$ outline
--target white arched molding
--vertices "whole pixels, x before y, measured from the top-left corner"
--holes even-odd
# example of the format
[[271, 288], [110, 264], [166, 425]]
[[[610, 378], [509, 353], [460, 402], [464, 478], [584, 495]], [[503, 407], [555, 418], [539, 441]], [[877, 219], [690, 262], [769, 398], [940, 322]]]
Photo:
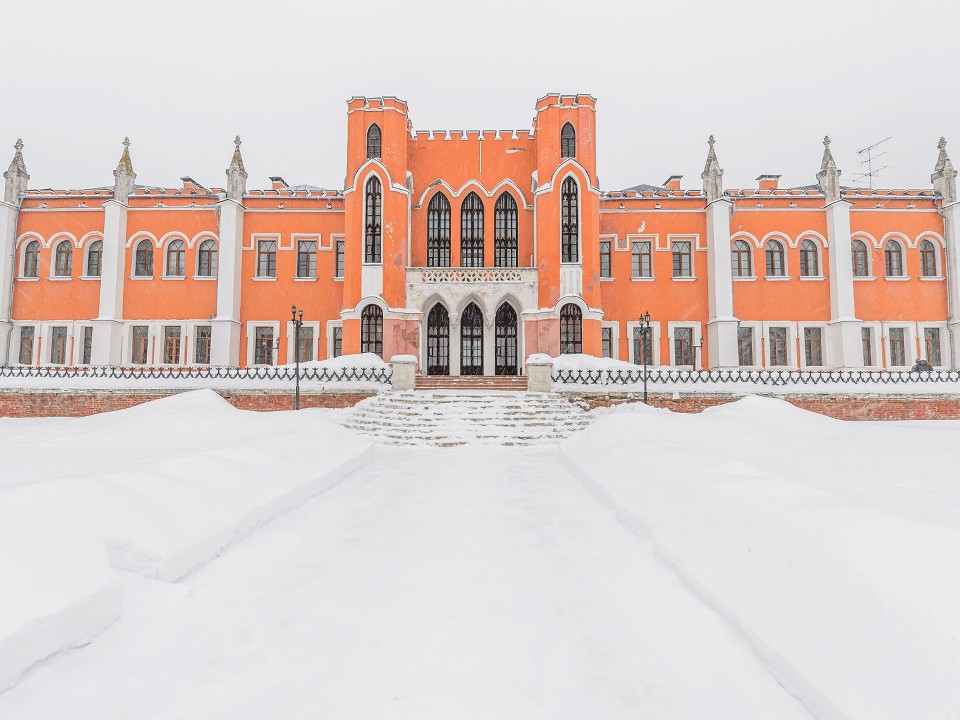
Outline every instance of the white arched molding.
[[80, 241], [72, 234], [68, 232], [57, 232], [50, 237], [47, 241], [46, 247], [56, 247], [61, 241], [65, 239], [70, 241], [75, 249], [79, 249], [81, 245]]
[[523, 192], [513, 180], [507, 179], [501, 181], [488, 191], [477, 179], [471, 179], [462, 184], [459, 189], [455, 189], [444, 180], [439, 179], [426, 187], [417, 201], [416, 208], [424, 207], [424, 203], [432, 199], [434, 193], [441, 189], [445, 190], [448, 198], [458, 198], [472, 191], [488, 199], [498, 198], [502, 192], [512, 190], [512, 194], [519, 207], [528, 210], [532, 209], [532, 205], [528, 203]]
[[805, 230], [797, 235], [796, 244], [794, 247], [798, 247], [803, 240], [810, 239], [817, 243], [821, 250], [827, 249], [829, 246], [827, 238], [815, 231], [811, 230]]
[[943, 236], [933, 231], [925, 231], [920, 233], [914, 238], [912, 247], [919, 247], [921, 242], [926, 239], [933, 241], [938, 244], [941, 251], [946, 249], [946, 242]]
[[577, 305], [581, 311], [583, 320], [601, 320], [604, 314], [602, 309], [589, 307], [581, 296], [573, 295], [566, 295], [561, 297], [555, 305], [552, 310], [548, 311], [545, 317], [554, 317], [559, 319], [561, 310], [565, 305], [571, 303]]
[[125, 244], [125, 248], [130, 248], [138, 244], [140, 240], [145, 239], [151, 240], [156, 248], [160, 248], [162, 244], [161, 240], [151, 233], [146, 231], [138, 231], [129, 236]]
[[762, 249], [762, 241], [752, 234], [745, 231], [739, 231], [731, 235], [731, 245], [738, 240], [746, 240], [752, 243], [757, 250]]
[[786, 247], [795, 248], [797, 247], [797, 242], [787, 234], [780, 231], [771, 231], [764, 235], [761, 240], [761, 246], [765, 247], [769, 241], [769, 240], [774, 239], [781, 241]]
[[882, 244], [872, 235], [864, 231], [853, 231], [851, 234], [851, 240], [856, 240], [858, 239], [863, 241], [867, 244], [868, 248], [880, 249]]

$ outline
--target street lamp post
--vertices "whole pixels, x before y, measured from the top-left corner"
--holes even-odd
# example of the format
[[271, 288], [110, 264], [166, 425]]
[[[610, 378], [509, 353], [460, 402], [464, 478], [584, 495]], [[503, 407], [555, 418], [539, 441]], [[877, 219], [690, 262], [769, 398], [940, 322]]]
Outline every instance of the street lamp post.
[[699, 345], [693, 345], [692, 348], [694, 357], [693, 370], [697, 370], [698, 369], [697, 365], [698, 355], [702, 367], [702, 353], [704, 342], [703, 336], [701, 338]]
[[292, 321], [294, 327], [295, 341], [294, 353], [295, 359], [295, 410], [300, 410], [300, 367], [299, 346], [300, 331], [303, 324], [303, 310], [298, 310], [296, 306], [291, 305]]
[[643, 400], [644, 404], [648, 404], [648, 374], [647, 351], [649, 340], [649, 334], [651, 323], [651, 317], [649, 312], [645, 312], [639, 317], [639, 322], [643, 344], [640, 350], [643, 358], [643, 364], [644, 368], [643, 377]]

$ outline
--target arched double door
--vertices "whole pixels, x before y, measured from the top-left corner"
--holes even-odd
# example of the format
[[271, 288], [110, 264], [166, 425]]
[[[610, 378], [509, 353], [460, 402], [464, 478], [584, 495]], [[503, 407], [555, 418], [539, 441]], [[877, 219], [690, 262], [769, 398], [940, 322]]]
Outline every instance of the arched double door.
[[[483, 375], [485, 368], [485, 328], [483, 312], [476, 303], [470, 303], [461, 314], [459, 328], [459, 371], [461, 375]], [[492, 371], [497, 375], [515, 375], [519, 373], [518, 316], [513, 307], [505, 301], [498, 309], [495, 316], [495, 335], [491, 339], [495, 348]], [[443, 304], [438, 303], [428, 312], [426, 339], [426, 371], [428, 375], [449, 375], [451, 371], [451, 346], [451, 327], [449, 312]]]

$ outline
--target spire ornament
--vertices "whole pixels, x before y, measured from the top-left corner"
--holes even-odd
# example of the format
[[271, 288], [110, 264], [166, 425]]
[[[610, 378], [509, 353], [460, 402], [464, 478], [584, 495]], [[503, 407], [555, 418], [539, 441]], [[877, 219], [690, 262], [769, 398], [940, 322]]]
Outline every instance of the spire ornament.
[[133, 168], [129, 148], [131, 143], [128, 137], [125, 137], [122, 144], [124, 148], [118, 165], [114, 172], [115, 182], [113, 194], [114, 200], [125, 204], [130, 196], [133, 192], [136, 175]]
[[27, 183], [30, 177], [26, 170], [22, 154], [22, 150], [24, 146], [22, 139], [18, 139], [14, 145], [15, 153], [8, 170], [3, 174], [4, 180], [4, 190], [3, 201], [7, 203], [15, 205], [19, 203], [19, 198], [27, 190]]
[[945, 205], [957, 201], [957, 192], [956, 181], [957, 173], [946, 151], [946, 139], [941, 137], [938, 144], [939, 153], [938, 160], [931, 178], [935, 191], [940, 194]]
[[709, 148], [704, 170], [701, 176], [703, 183], [703, 191], [707, 198], [708, 203], [713, 202], [721, 197], [723, 193], [722, 184], [722, 179], [723, 171], [720, 167], [715, 151], [714, 146], [716, 141], [713, 135], [710, 135], [708, 141]]
[[227, 179], [227, 198], [240, 203], [246, 192], [246, 182], [248, 175], [245, 169], [240, 149], [242, 141], [238, 134], [234, 139], [235, 149], [230, 165], [226, 171]]
[[839, 200], [841, 195], [841, 188], [839, 180], [841, 172], [838, 168], [830, 150], [830, 146], [831, 142], [829, 136], [825, 136], [823, 141], [824, 151], [821, 164], [821, 168], [816, 177], [821, 190], [825, 196], [828, 204]]

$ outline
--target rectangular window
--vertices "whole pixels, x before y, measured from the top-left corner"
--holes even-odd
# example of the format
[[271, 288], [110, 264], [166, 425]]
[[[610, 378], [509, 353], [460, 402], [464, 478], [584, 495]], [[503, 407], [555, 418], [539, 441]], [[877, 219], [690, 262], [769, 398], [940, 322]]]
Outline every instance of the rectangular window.
[[642, 364], [653, 365], [653, 336], [652, 329], [648, 329], [645, 339], [643, 330], [639, 327], [635, 327], [633, 335], [634, 364]]
[[30, 365], [33, 361], [33, 354], [35, 334], [35, 326], [25, 326], [20, 328], [19, 363], [23, 365]]
[[87, 326], [83, 328], [81, 356], [80, 363], [84, 365], [88, 365], [91, 363], [92, 351], [93, 326]]
[[335, 278], [344, 278], [344, 240], [337, 240], [335, 247], [335, 252], [336, 256], [335, 261]]
[[738, 348], [738, 361], [739, 365], [748, 367], [754, 365], [753, 347], [754, 341], [753, 327], [740, 327], [737, 332]]
[[132, 332], [131, 362], [134, 364], [147, 364], [149, 356], [149, 326], [134, 326]]
[[316, 255], [317, 245], [316, 241], [298, 241], [297, 246], [297, 277], [311, 279], [316, 277]]
[[692, 271], [691, 242], [687, 241], [677, 241], [672, 244], [673, 262], [673, 278], [688, 277], [692, 277]]
[[652, 277], [652, 266], [651, 245], [650, 241], [632, 242], [632, 278], [648, 278]]
[[276, 253], [277, 243], [273, 240], [259, 240], [258, 245], [257, 277], [267, 277], [272, 278], [276, 277]]
[[891, 366], [906, 366], [905, 338], [905, 332], [904, 328], [890, 328], [889, 332], [890, 354], [890, 362]]
[[613, 355], [613, 328], [609, 327], [602, 327], [602, 357], [607, 358], [611, 358]]
[[342, 354], [342, 327], [337, 326], [333, 328], [333, 349], [332, 357], [340, 357]]
[[163, 360], [164, 364], [180, 364], [181, 334], [181, 330], [180, 326], [164, 326], [163, 331]]
[[675, 364], [678, 366], [694, 366], [693, 347], [693, 328], [687, 327], [674, 328], [674, 352]]
[[926, 357], [927, 361], [934, 366], [940, 366], [942, 363], [941, 353], [940, 332], [940, 328], [924, 328], [924, 334]]
[[256, 327], [255, 332], [255, 344], [254, 363], [257, 365], [274, 365], [274, 335], [272, 327]]
[[818, 327], [816, 328], [804, 328], [804, 341], [805, 363], [807, 367], [815, 367], [822, 366], [822, 329]]
[[787, 328], [783, 327], [773, 327], [769, 329], [769, 364], [773, 367], [780, 367], [788, 365], [787, 343]]
[[861, 330], [863, 361], [864, 366], [869, 367], [873, 365], [872, 330], [868, 327], [863, 327]]
[[297, 359], [301, 362], [314, 361], [314, 331], [312, 327], [300, 327], [299, 336], [297, 346]]
[[66, 364], [67, 336], [67, 328], [64, 326], [54, 326], [51, 331], [50, 364]]
[[210, 364], [210, 358], [212, 335], [212, 327], [208, 325], [196, 326], [195, 335], [195, 356], [194, 363], [204, 365]]
[[612, 266], [611, 243], [610, 241], [600, 241], [600, 276], [603, 278], [612, 278]]

